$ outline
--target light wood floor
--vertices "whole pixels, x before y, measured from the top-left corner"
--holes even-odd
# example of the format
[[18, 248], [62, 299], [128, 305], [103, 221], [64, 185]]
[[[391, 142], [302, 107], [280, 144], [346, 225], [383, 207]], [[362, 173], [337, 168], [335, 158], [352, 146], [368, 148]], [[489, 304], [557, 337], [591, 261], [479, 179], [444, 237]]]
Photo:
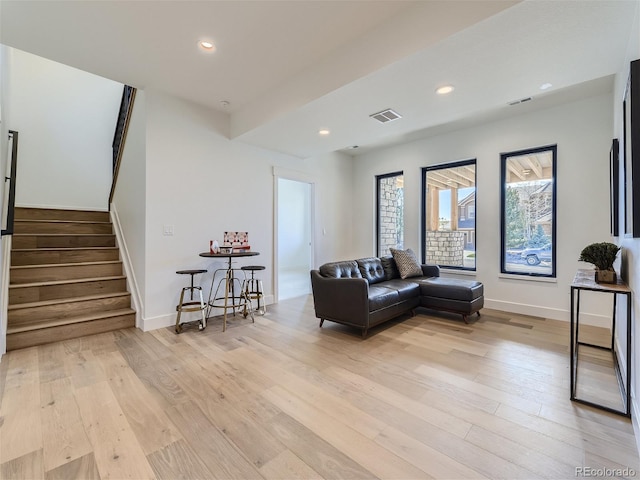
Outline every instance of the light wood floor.
[[[294, 479], [349, 479], [489, 478], [493, 479], [576, 478], [576, 467], [640, 470], [632, 427], [628, 419], [569, 402], [568, 324], [486, 310], [479, 320], [465, 326], [458, 317], [425, 311], [373, 330], [370, 337], [363, 341], [357, 331], [328, 322], [319, 330], [309, 296], [270, 305], [269, 313], [252, 324], [241, 317], [231, 320], [226, 334], [214, 319], [203, 333], [194, 328], [176, 336], [169, 328], [146, 333], [132, 328], [8, 353], [0, 364], [0, 477], [34, 479], [145, 479]], [[605, 377], [606, 360], [593, 362], [594, 378]]]

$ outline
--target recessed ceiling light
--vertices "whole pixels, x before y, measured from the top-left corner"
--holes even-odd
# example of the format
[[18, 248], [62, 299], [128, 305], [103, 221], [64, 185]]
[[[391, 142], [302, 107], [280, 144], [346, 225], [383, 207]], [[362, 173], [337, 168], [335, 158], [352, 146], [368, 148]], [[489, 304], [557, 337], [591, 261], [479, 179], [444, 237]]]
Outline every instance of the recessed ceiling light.
[[452, 85], [445, 85], [436, 89], [436, 93], [439, 95], [443, 95], [451, 93], [454, 89], [454, 86]]
[[204, 40], [199, 42], [199, 47], [203, 50], [208, 51], [206, 52], [211, 52], [215, 51], [215, 46], [212, 42]]
[[330, 134], [330, 130], [326, 129], [320, 129], [318, 132], [318, 134], [322, 136], [326, 136]]
[[541, 91], [542, 90], [546, 90], [552, 87], [552, 84], [550, 83], [544, 83], [539, 87]]

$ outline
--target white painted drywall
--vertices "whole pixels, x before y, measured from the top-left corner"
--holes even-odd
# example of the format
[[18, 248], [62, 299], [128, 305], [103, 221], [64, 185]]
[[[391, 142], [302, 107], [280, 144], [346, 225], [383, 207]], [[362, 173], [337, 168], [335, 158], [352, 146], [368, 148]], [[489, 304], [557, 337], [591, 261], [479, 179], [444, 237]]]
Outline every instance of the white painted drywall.
[[[251, 263], [267, 266], [262, 275], [267, 300], [273, 297], [274, 205], [273, 167], [277, 166], [303, 172], [314, 180], [316, 187], [316, 233], [326, 229], [327, 234], [315, 239], [318, 252], [314, 264], [349, 256], [351, 236], [351, 208], [352, 159], [346, 155], [332, 154], [316, 159], [303, 160], [229, 140], [229, 116], [158, 92], [146, 91], [147, 136], [146, 141], [146, 245], [144, 294], [145, 312], [144, 329], [168, 325], [175, 321], [175, 309], [181, 289], [189, 279], [175, 274], [176, 269], [207, 268], [209, 272], [196, 280], [208, 291], [214, 270], [225, 267], [226, 262], [200, 258], [198, 253], [208, 251], [210, 239], [221, 241], [224, 231], [248, 231], [251, 248], [260, 252], [260, 256], [237, 260], [237, 266]], [[173, 236], [163, 235], [165, 225], [173, 226]]]
[[[617, 243], [622, 247], [623, 254], [620, 269], [623, 279], [628, 283], [633, 293], [632, 322], [631, 336], [632, 340], [632, 384], [631, 388], [632, 400], [632, 415], [638, 448], [640, 452], [640, 425], [638, 421], [640, 413], [640, 406], [637, 401], [640, 394], [640, 340], [638, 333], [637, 321], [640, 317], [640, 303], [637, 298], [640, 293], [640, 238], [631, 238], [624, 235], [624, 196], [623, 179], [621, 178], [619, 203], [621, 207], [620, 217], [621, 233]], [[629, 63], [633, 60], [640, 59], [640, 2], [637, 3], [635, 18], [624, 63], [617, 75], [613, 99], [614, 123], [612, 137], [620, 139], [620, 160], [624, 166], [623, 131], [623, 111], [622, 104], [629, 73]], [[626, 314], [625, 307], [619, 304], [618, 311], [620, 319], [617, 338], [619, 347], [618, 351], [622, 354], [621, 364], [624, 368], [626, 364], [625, 352], [627, 329], [625, 324]], [[640, 95], [639, 91], [636, 95]]]
[[21, 206], [50, 207], [106, 210], [111, 183], [112, 153], [111, 148], [123, 85], [16, 49], [12, 49], [12, 67], [9, 73], [12, 88], [9, 106], [12, 113], [12, 128], [20, 132], [20, 174], [17, 182], [16, 203]]
[[[3, 45], [0, 45], [0, 179], [4, 179], [8, 168], [7, 162], [9, 161], [8, 148], [8, 130], [12, 129], [8, 101], [10, 90], [9, 72], [11, 61], [11, 49]], [[11, 238], [5, 235], [0, 244], [0, 285], [1, 290], [0, 295], [0, 359], [6, 350], [6, 344], [8, 293], [8, 280], [10, 256], [9, 249]], [[5, 202], [5, 182], [0, 180], [0, 216], [4, 219], [5, 211], [6, 207]], [[3, 222], [2, 229], [5, 226]]]
[[113, 198], [113, 208], [117, 215], [122, 234], [122, 242], [119, 246], [121, 251], [121, 255], [127, 255], [131, 261], [132, 275], [127, 275], [127, 281], [133, 284], [132, 293], [140, 296], [137, 303], [140, 310], [139, 315], [144, 318], [144, 304], [141, 297], [145, 285], [146, 193], [146, 102], [144, 91], [138, 89], [135, 99], [120, 165], [119, 173]]
[[[538, 111], [358, 156], [354, 165], [354, 210], [359, 213], [354, 218], [355, 245], [359, 248], [360, 257], [375, 254], [375, 175], [403, 170], [405, 181], [405, 245], [420, 252], [420, 213], [421, 167], [477, 157], [477, 279], [485, 285], [485, 307], [558, 319], [569, 319], [569, 286], [578, 267], [589, 268], [588, 264], [581, 264], [577, 259], [582, 248], [592, 242], [609, 240], [608, 163], [612, 123], [611, 95], [607, 94], [545, 110]], [[548, 283], [506, 278], [500, 276], [500, 153], [551, 144], [558, 144], [557, 184], [557, 283]], [[593, 322], [606, 322], [611, 306], [597, 300], [584, 299], [581, 312]]]

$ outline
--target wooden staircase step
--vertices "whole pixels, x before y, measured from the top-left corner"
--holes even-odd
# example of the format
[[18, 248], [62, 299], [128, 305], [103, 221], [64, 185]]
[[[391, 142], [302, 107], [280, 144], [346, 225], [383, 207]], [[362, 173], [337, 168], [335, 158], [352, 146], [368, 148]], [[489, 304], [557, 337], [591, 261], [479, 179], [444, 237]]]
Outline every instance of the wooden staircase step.
[[14, 220], [14, 233], [28, 233], [45, 234], [49, 233], [60, 234], [112, 234], [112, 226], [110, 222], [65, 221], [59, 220], [46, 221], [36, 220]]
[[8, 350], [12, 350], [131, 327], [135, 327], [135, 312], [131, 307], [131, 295], [126, 289], [126, 283], [109, 212], [55, 209], [41, 209], [18, 207], [15, 212], [15, 232], [13, 236], [8, 291], [7, 331], [6, 344]]
[[116, 317], [123, 315], [133, 314], [135, 317], [135, 311], [129, 308], [122, 308], [124, 309], [75, 316], [62, 319], [45, 320], [37, 323], [31, 324], [12, 326], [7, 326], [7, 334], [11, 334], [32, 331], [42, 328], [48, 328], [66, 325], [71, 325]]
[[12, 249], [11, 254], [11, 265], [15, 266], [70, 263], [77, 263], [103, 261], [119, 260], [119, 250], [115, 247], [80, 247], [76, 248], [65, 248], [17, 249]]
[[8, 306], [8, 325], [15, 326], [36, 323], [46, 320], [52, 320], [75, 317], [81, 315], [130, 308], [131, 301], [129, 292], [114, 293], [97, 295], [89, 295], [80, 297], [36, 302]]
[[69, 318], [45, 321], [29, 325], [23, 325], [16, 327], [8, 326], [6, 340], [7, 350], [14, 350], [74, 338], [128, 328], [135, 326], [135, 311], [130, 308], [80, 316]]
[[37, 265], [14, 266], [10, 267], [10, 284], [32, 283], [39, 281], [51, 281], [98, 277], [103, 276], [113, 276], [122, 275], [122, 261], [104, 261], [102, 262], [88, 262], [69, 264], [59, 264]]
[[110, 222], [110, 215], [108, 211], [91, 211], [77, 210], [55, 209], [46, 209], [22, 207], [16, 207], [15, 212], [15, 220], [74, 220], [83, 221], [106, 222]]
[[8, 299], [10, 305], [77, 297], [85, 295], [96, 295], [110, 293], [122, 292], [126, 291], [126, 277], [122, 275], [106, 277], [85, 278], [57, 281], [27, 283], [10, 285]]
[[12, 248], [17, 249], [50, 248], [62, 248], [85, 247], [116, 247], [115, 234], [83, 234], [79, 235], [59, 234], [13, 234]]

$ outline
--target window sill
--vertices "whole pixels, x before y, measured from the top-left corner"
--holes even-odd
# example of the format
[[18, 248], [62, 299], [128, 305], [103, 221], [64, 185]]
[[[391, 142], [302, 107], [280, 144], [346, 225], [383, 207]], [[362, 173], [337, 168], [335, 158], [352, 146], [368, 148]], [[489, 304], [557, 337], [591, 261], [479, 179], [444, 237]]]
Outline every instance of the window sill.
[[537, 282], [546, 283], [557, 283], [557, 278], [530, 276], [524, 275], [506, 274], [502, 273], [498, 275], [498, 278], [505, 279], [509, 279], [516, 280]]
[[475, 277], [477, 273], [475, 270], [467, 270], [449, 269], [445, 267], [440, 267], [440, 270], [441, 274], [454, 275], [473, 276]]

